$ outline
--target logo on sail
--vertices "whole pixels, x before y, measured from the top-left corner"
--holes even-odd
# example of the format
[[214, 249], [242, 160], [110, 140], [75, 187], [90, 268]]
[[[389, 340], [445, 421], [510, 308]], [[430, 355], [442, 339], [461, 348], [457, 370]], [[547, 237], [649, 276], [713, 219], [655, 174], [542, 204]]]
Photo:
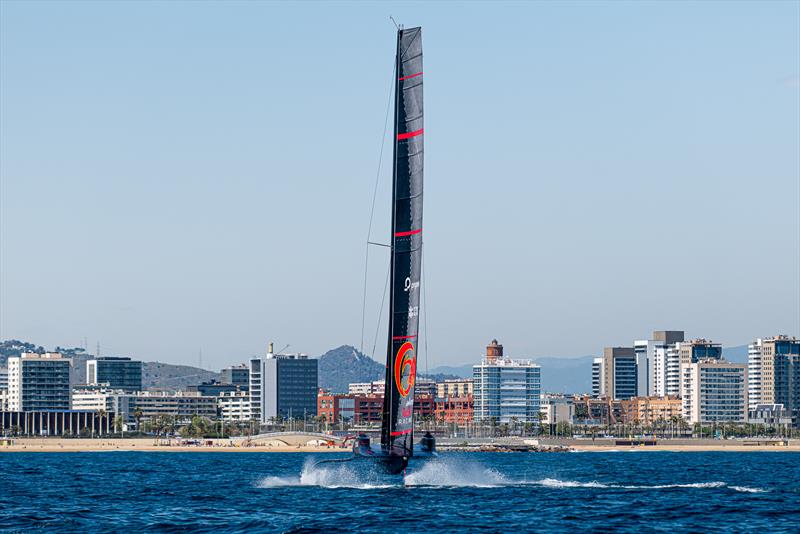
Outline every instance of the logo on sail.
[[394, 373], [395, 383], [399, 392], [402, 397], [406, 397], [413, 386], [415, 381], [416, 363], [413, 344], [407, 340], [401, 346], [396, 355], [394, 365]]

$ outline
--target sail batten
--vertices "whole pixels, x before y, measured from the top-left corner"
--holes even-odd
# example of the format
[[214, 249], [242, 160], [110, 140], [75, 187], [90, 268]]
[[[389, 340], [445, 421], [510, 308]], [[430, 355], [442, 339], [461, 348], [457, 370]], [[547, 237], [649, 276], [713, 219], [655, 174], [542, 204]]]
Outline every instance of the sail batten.
[[423, 227], [422, 223], [423, 191], [423, 146], [424, 136], [423, 113], [423, 74], [421, 28], [399, 29], [397, 40], [393, 158], [393, 177], [390, 284], [391, 290], [385, 390], [381, 438], [382, 448], [387, 454], [408, 457], [412, 455], [414, 390], [416, 374], [420, 295], [421, 262]]

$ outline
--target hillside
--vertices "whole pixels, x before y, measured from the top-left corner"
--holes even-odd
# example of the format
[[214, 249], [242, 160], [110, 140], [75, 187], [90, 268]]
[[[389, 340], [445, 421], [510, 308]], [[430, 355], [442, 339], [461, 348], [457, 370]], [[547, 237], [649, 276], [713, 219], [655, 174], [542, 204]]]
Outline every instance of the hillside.
[[355, 347], [344, 345], [327, 352], [319, 357], [318, 371], [319, 383], [320, 388], [328, 389], [335, 393], [346, 393], [348, 389], [348, 384], [356, 382], [366, 382], [383, 379], [385, 371], [384, 366], [359, 351]]
[[185, 365], [176, 365], [157, 362], [143, 362], [142, 378], [143, 388], [148, 389], [167, 389], [174, 390], [185, 389], [186, 386], [195, 385], [212, 380], [219, 380], [220, 373]]

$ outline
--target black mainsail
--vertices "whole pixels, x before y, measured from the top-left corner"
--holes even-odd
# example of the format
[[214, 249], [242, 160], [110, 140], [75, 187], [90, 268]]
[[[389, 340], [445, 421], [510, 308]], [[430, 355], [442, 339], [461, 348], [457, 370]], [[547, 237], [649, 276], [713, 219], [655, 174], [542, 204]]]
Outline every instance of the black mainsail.
[[413, 439], [414, 384], [416, 375], [422, 250], [423, 180], [423, 69], [421, 28], [398, 29], [397, 40], [394, 121], [394, 150], [390, 284], [390, 309], [385, 388], [381, 436], [381, 447], [386, 454], [403, 458], [404, 463], [412, 455]]

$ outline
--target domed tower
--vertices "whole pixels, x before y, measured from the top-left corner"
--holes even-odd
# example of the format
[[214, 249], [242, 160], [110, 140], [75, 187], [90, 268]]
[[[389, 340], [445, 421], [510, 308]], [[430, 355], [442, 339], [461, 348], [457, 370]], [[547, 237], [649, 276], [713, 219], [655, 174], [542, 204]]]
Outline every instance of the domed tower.
[[486, 357], [489, 362], [492, 362], [498, 359], [503, 359], [503, 345], [499, 344], [497, 340], [493, 339], [490, 344], [486, 348]]

